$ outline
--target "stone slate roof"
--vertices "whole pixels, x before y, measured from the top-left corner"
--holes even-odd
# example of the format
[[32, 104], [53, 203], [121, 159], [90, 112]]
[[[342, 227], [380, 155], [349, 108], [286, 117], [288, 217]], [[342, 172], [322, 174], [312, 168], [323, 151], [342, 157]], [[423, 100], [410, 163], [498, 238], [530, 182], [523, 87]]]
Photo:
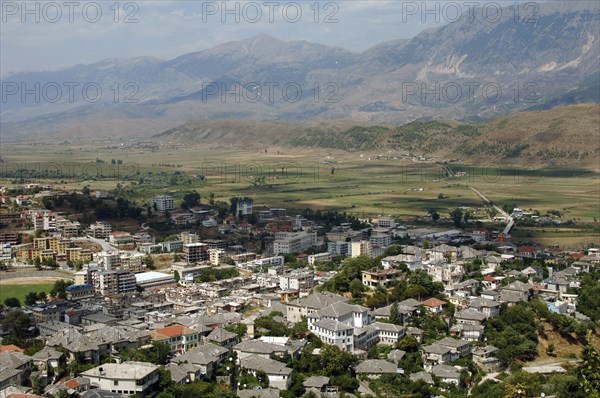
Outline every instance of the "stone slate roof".
[[431, 375], [422, 371], [416, 373], [414, 373], [409, 376], [412, 381], [416, 381], [421, 380], [425, 381], [428, 384], [434, 384], [433, 379]]
[[398, 349], [394, 349], [387, 355], [387, 359], [396, 363], [397, 363], [405, 356], [406, 352], [402, 350]]
[[348, 301], [348, 298], [336, 294], [325, 292], [327, 293], [316, 292], [306, 297], [297, 299], [290, 302], [288, 305], [300, 307], [304, 307], [318, 310], [326, 307], [336, 302], [343, 302]]
[[261, 354], [272, 354], [278, 352], [286, 352], [285, 348], [281, 346], [263, 341], [259, 339], [249, 340], [243, 341], [233, 347], [234, 350], [248, 353]]
[[32, 357], [17, 351], [7, 351], [3, 352], [0, 352], [0, 366], [11, 369], [15, 369], [20, 367], [31, 361], [32, 361]]
[[209, 343], [198, 347], [182, 355], [171, 360], [172, 363], [180, 363], [187, 362], [192, 364], [205, 365], [218, 361], [220, 356], [229, 352], [228, 350], [220, 346], [213, 344]]
[[237, 334], [228, 331], [222, 328], [215, 328], [207, 337], [207, 339], [218, 342], [224, 342], [234, 338], [237, 338]]
[[304, 387], [309, 388], [317, 388], [319, 389], [328, 384], [329, 384], [330, 378], [325, 376], [312, 376], [307, 378], [306, 378], [303, 383]]
[[438, 377], [443, 378], [459, 378], [461, 373], [457, 371], [457, 369], [451, 366], [442, 364], [437, 364], [439, 365], [435, 365], [432, 369], [432, 374]]
[[270, 359], [266, 359], [255, 355], [251, 355], [251, 356], [241, 359], [240, 367], [251, 370], [261, 370], [268, 374], [285, 375], [291, 375], [292, 369], [288, 368], [285, 363], [284, 363]]
[[455, 318], [460, 319], [462, 319], [472, 321], [477, 321], [481, 322], [485, 320], [486, 316], [482, 313], [473, 309], [467, 308], [468, 309], [464, 309], [459, 312], [455, 314]]
[[397, 364], [393, 363], [386, 360], [374, 359], [371, 359], [360, 362], [356, 367], [355, 370], [357, 374], [397, 374]]
[[353, 327], [339, 321], [330, 319], [321, 319], [315, 323], [315, 325], [321, 328], [332, 331], [353, 330]]

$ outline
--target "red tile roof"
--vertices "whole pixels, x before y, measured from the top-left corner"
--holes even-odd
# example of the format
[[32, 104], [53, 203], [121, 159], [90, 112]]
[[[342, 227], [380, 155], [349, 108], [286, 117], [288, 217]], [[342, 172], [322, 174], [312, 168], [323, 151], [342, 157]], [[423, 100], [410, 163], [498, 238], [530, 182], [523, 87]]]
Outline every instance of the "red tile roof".
[[436, 298], [431, 298], [422, 302], [422, 304], [428, 307], [435, 307], [442, 306], [447, 304], [447, 302], [440, 300]]
[[11, 344], [7, 345], [0, 345], [0, 352], [8, 352], [12, 351], [15, 352], [19, 352], [24, 353], [25, 351], [25, 350], [15, 345]]
[[70, 389], [75, 389], [79, 387], [80, 387], [81, 384], [76, 380], [75, 379], [71, 379], [65, 383], [65, 386]]
[[194, 333], [193, 329], [186, 327], [182, 325], [174, 325], [154, 330], [153, 332], [162, 336], [169, 337], [169, 338]]

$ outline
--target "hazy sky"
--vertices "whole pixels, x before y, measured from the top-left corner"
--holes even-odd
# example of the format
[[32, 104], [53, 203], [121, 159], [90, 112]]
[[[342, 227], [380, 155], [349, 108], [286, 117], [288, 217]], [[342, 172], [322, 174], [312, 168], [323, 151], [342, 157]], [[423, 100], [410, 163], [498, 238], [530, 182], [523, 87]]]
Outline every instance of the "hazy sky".
[[[14, 1], [0, 0], [0, 75], [23, 70], [54, 70], [82, 63], [92, 63], [108, 58], [130, 58], [140, 56], [153, 56], [166, 59], [190, 52], [203, 50], [228, 41], [248, 38], [261, 33], [269, 34], [283, 40], [305, 40], [343, 47], [353, 51], [362, 51], [372, 46], [392, 39], [409, 38], [427, 28], [453, 21], [459, 12], [467, 10], [474, 4], [493, 3], [486, 0], [474, 1], [437, 1], [433, 2], [388, 0], [302, 1], [208, 1], [186, 0], [138, 1], [99, 0], [95, 1], [60, 0], [54, 1]], [[515, 2], [499, 0], [495, 4], [506, 6]]]

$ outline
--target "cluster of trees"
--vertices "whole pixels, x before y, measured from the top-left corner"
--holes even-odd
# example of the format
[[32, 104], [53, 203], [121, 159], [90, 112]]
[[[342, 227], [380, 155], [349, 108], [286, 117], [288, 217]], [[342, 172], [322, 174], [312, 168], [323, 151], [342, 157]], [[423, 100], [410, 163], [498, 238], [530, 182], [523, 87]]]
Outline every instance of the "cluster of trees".
[[[324, 345], [318, 338], [311, 336], [310, 342], [302, 351], [299, 359], [290, 361], [288, 364], [294, 371], [295, 376], [300, 380], [309, 375], [317, 375], [330, 377], [330, 384], [337, 387], [342, 391], [352, 393], [359, 387], [359, 381], [351, 374], [351, 369], [358, 361], [356, 357], [350, 353], [345, 351], [341, 351], [338, 346]], [[313, 351], [317, 348], [321, 349], [319, 355], [313, 355]], [[299, 395], [295, 396], [301, 396], [305, 392], [297, 388]]]
[[507, 366], [512, 364], [517, 361], [532, 361], [537, 355], [537, 324], [535, 311], [526, 303], [520, 303], [510, 307], [503, 306], [499, 316], [490, 318], [487, 323], [486, 332], [488, 343], [499, 348], [497, 356], [501, 363]]
[[372, 308], [380, 307], [397, 301], [401, 301], [409, 298], [420, 299], [431, 297], [439, 296], [443, 290], [443, 285], [438, 282], [433, 282], [432, 277], [424, 271], [419, 270], [413, 271], [409, 271], [405, 266], [399, 269], [404, 269], [405, 277], [389, 287], [388, 289], [381, 288], [377, 288], [374, 293], [365, 301], [365, 305]]
[[201, 275], [194, 278], [194, 282], [210, 282], [233, 278], [239, 276], [239, 271], [235, 268], [209, 268], [202, 271]]
[[332, 278], [320, 287], [321, 290], [329, 291], [335, 293], [343, 293], [352, 292], [354, 297], [360, 297], [363, 287], [361, 280], [362, 277], [361, 272], [372, 268], [381, 268], [380, 261], [364, 256], [344, 260], [342, 263], [338, 273]]
[[195, 191], [191, 191], [193, 192], [188, 192], [184, 194], [183, 199], [181, 206], [183, 209], [187, 210], [196, 206], [200, 205], [200, 201], [201, 197], [199, 193]]
[[13, 308], [17, 308], [21, 307], [21, 304], [19, 299], [14, 297], [9, 297], [4, 300], [4, 304], [6, 307]]
[[358, 230], [367, 227], [367, 224], [363, 223], [356, 217], [344, 212], [340, 213], [335, 210], [329, 210], [323, 211], [310, 209], [309, 208], [302, 210], [301, 215], [305, 218], [324, 224], [328, 230], [333, 226], [342, 224], [343, 223], [350, 223], [352, 228], [353, 229]]
[[138, 220], [142, 219], [142, 208], [129, 201], [128, 199], [121, 198], [117, 198], [114, 205], [100, 200], [95, 201], [96, 204], [94, 212], [95, 216], [99, 219], [124, 218], [132, 218]]
[[64, 280], [60, 279], [62, 280], [57, 280], [54, 284], [53, 288], [51, 289], [50, 294], [53, 297], [64, 299], [66, 299], [67, 298], [66, 293], [66, 291], [65, 291], [67, 287], [73, 285], [73, 281], [68, 280]]
[[38, 293], [33, 291], [26, 294], [25, 299], [25, 303], [27, 306], [31, 306], [35, 304], [36, 302], [40, 301], [44, 301], [48, 298], [47, 297], [46, 293], [42, 291], [42, 292]]
[[154, 341], [151, 348], [121, 351], [120, 354], [123, 361], [135, 361], [148, 362], [159, 365], [166, 365], [172, 357], [170, 346], [162, 342]]
[[[238, 398], [234, 391], [229, 387], [223, 384], [198, 380], [188, 384], [176, 385], [172, 383], [161, 382], [160, 392], [155, 398], [196, 398], [200, 397], [205, 398]], [[169, 372], [165, 371], [166, 376], [161, 375], [161, 380], [168, 376], [170, 380]]]
[[275, 311], [268, 315], [257, 318], [254, 323], [256, 330], [261, 329], [265, 329], [268, 331], [263, 335], [270, 336], [290, 336], [291, 331], [285, 322], [278, 321], [273, 318], [284, 316], [281, 312]]
[[577, 310], [589, 317], [593, 321], [600, 324], [600, 307], [599, 303], [600, 295], [600, 270], [595, 271], [582, 276], [580, 280], [580, 288], [577, 307]]
[[36, 333], [34, 326], [30, 317], [21, 310], [11, 310], [5, 317], [0, 324], [1, 328], [8, 335], [2, 339], [2, 344], [14, 344], [23, 348], [27, 348], [31, 345], [28, 343], [31, 338], [35, 337]]

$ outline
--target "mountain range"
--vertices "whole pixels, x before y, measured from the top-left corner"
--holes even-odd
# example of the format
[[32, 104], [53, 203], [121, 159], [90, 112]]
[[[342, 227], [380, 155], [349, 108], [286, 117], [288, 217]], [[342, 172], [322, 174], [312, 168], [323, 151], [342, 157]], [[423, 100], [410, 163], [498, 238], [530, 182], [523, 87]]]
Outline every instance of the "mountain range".
[[[226, 119], [287, 121], [344, 120], [370, 124], [401, 124], [417, 120], [481, 121], [522, 110], [548, 109], [559, 105], [598, 101], [600, 70], [599, 14], [597, 9], [556, 10], [542, 8], [534, 21], [516, 21], [510, 13], [503, 13], [501, 20], [491, 23], [481, 18], [468, 19], [427, 30], [408, 40], [391, 40], [359, 53], [304, 41], [285, 42], [263, 34], [244, 40], [222, 44], [207, 50], [186, 54], [171, 60], [144, 57], [124, 60], [112, 59], [89, 65], [79, 65], [59, 71], [14, 73], [2, 77], [3, 94], [1, 131], [3, 142], [45, 139], [85, 139], [91, 137], [150, 136], [195, 119]], [[39, 83], [41, 99], [6, 92], [24, 84], [29, 89]], [[68, 82], [75, 84], [72, 99], [68, 94]]]

